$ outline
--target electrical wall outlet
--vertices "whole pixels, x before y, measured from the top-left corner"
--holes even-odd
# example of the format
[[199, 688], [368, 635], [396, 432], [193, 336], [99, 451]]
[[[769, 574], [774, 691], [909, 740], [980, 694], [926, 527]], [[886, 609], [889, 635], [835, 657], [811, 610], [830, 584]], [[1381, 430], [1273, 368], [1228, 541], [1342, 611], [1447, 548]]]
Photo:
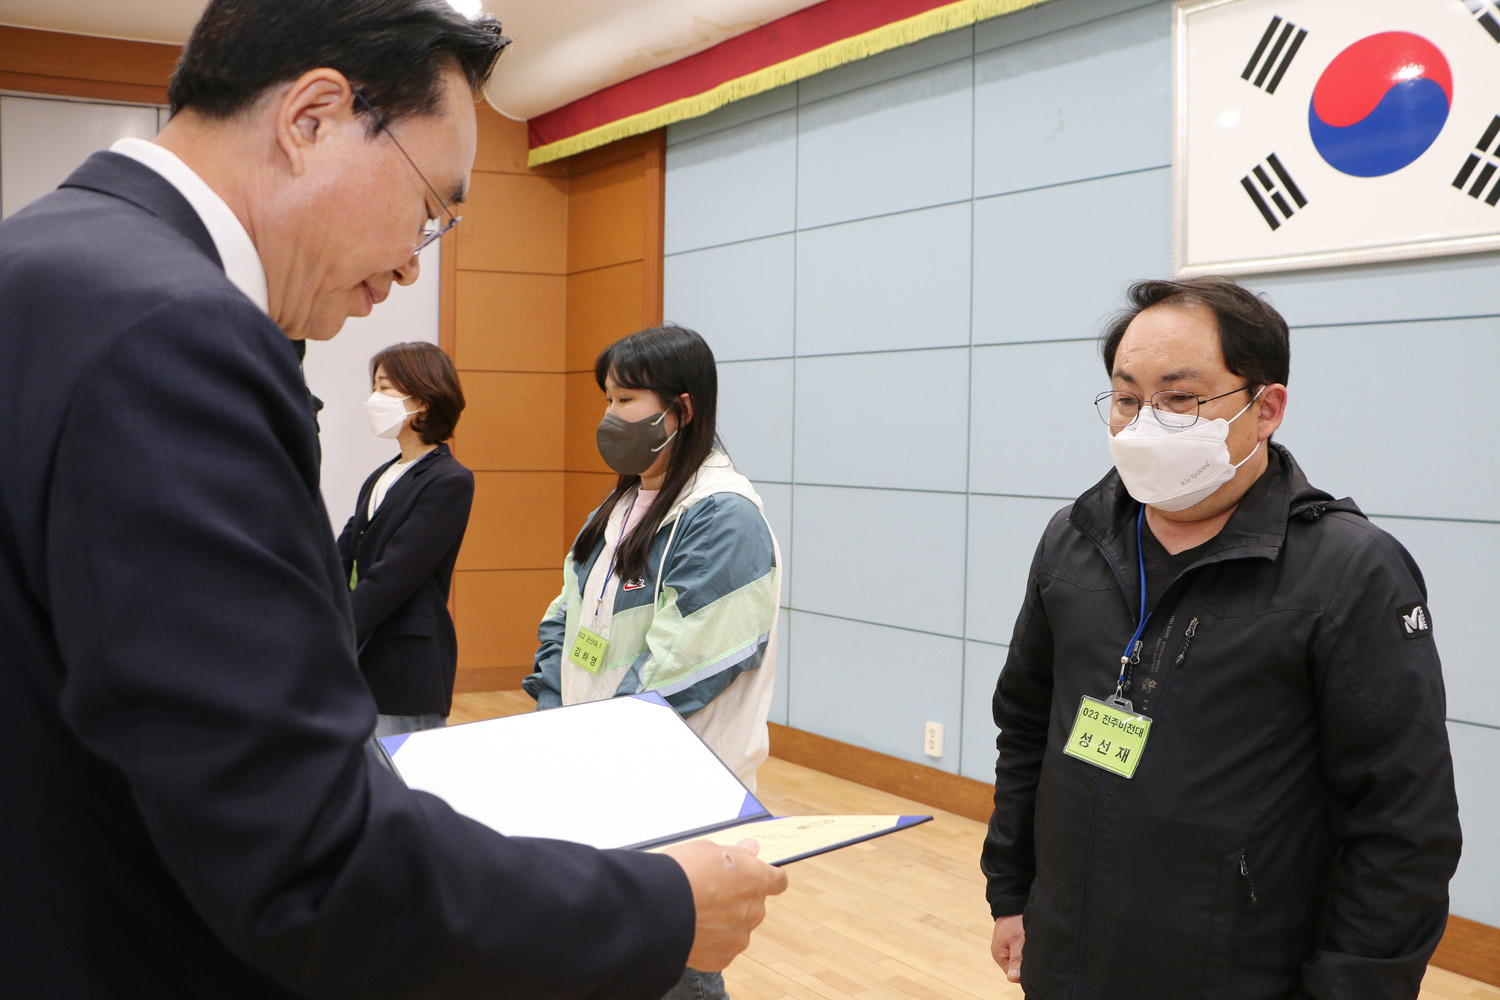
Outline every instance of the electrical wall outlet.
[[941, 723], [928, 721], [925, 725], [924, 746], [924, 752], [927, 756], [938, 758], [943, 755], [943, 727]]

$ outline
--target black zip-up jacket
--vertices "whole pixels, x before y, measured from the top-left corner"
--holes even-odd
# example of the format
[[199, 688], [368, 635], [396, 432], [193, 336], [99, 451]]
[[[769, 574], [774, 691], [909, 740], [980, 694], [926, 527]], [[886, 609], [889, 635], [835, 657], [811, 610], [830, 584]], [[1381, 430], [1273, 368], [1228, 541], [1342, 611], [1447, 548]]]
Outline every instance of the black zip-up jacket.
[[1063, 754], [1082, 696], [1110, 697], [1140, 609], [1135, 503], [1114, 471], [1051, 521], [1040, 543], [993, 705], [999, 728], [995, 808], [981, 858], [993, 915], [1024, 914], [1023, 988], [1035, 1000], [1138, 1000], [1142, 998], [1389, 1000], [1416, 998], [1425, 966], [1445, 928], [1448, 883], [1459, 857], [1460, 839], [1441, 676], [1420, 572], [1400, 543], [1367, 521], [1354, 503], [1313, 489], [1286, 449], [1272, 445], [1268, 466], [1221, 531], [1164, 592], [1141, 639], [1126, 695], [1146, 704], [1154, 725], [1132, 779], [1122, 778]]

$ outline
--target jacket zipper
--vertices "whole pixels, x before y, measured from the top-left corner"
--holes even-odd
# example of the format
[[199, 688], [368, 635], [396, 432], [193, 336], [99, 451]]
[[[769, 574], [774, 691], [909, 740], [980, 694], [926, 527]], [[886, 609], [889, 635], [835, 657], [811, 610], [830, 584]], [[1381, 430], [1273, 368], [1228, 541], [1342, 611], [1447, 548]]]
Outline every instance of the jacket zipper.
[[1248, 869], [1246, 852], [1242, 851], [1239, 861], [1239, 868], [1240, 876], [1244, 879], [1249, 895], [1249, 900], [1252, 905], [1258, 902], [1254, 881]]
[[1172, 678], [1185, 661], [1191, 641], [1197, 633], [1199, 618], [1193, 617], [1184, 631], [1184, 637], [1177, 653], [1172, 662], [1172, 668], [1163, 680], [1160, 694], [1153, 709], [1153, 719], [1159, 717], [1165, 704], [1169, 686]]
[[[1076, 1000], [1082, 989], [1087, 958], [1088, 929], [1091, 912], [1091, 890], [1096, 842], [1099, 827], [1100, 807], [1105, 785], [1102, 774], [1097, 780], [1085, 857], [1085, 861], [1078, 959], [1073, 987], [1070, 993], [1070, 1000]], [[1105, 545], [1091, 534], [1085, 533], [1099, 550], [1116, 578], [1129, 615], [1134, 615], [1136, 610], [1129, 605], [1129, 589], [1124, 578]], [[1137, 663], [1144, 639], [1138, 641], [1131, 654]]]
[[1105, 784], [1102, 774], [1097, 781], [1086, 853], [1083, 888], [1083, 900], [1080, 921], [1079, 951], [1074, 983], [1069, 1000], [1077, 1000], [1083, 985], [1087, 954], [1088, 929], [1091, 913], [1091, 888], [1097, 830], [1099, 825], [1100, 806]]
[[[1091, 816], [1091, 823], [1086, 852], [1083, 889], [1083, 901], [1080, 920], [1079, 955], [1073, 988], [1070, 993], [1070, 1000], [1077, 1000], [1083, 986], [1087, 954], [1088, 929], [1092, 906], [1091, 888], [1097, 832], [1099, 823], [1100, 805], [1105, 783], [1102, 777], [1098, 781]], [[1172, 676], [1184, 662], [1192, 639], [1196, 636], [1199, 618], [1193, 617], [1185, 629], [1183, 641], [1173, 661], [1173, 668], [1164, 679], [1161, 694], [1154, 711], [1159, 715]], [[1137, 644], [1133, 659], [1138, 660], [1143, 641]], [[1249, 881], [1248, 871], [1242, 854], [1242, 872]], [[1252, 881], [1251, 886], [1252, 903], [1255, 901]]]

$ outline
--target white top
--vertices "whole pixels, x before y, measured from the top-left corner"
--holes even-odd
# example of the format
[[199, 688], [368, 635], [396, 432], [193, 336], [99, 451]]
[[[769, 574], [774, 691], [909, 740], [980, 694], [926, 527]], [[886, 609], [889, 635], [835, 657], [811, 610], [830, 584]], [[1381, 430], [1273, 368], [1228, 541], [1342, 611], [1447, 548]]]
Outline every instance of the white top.
[[263, 311], [268, 312], [267, 279], [255, 246], [245, 229], [228, 205], [197, 174], [172, 152], [147, 140], [127, 136], [110, 146], [110, 151], [136, 160], [159, 174], [187, 200], [205, 226], [215, 246], [229, 280]]
[[392, 464], [377, 480], [371, 494], [367, 515], [367, 520], [372, 519], [386, 496], [391, 486], [409, 469], [416, 463], [417, 459], [408, 462], [398, 461]]

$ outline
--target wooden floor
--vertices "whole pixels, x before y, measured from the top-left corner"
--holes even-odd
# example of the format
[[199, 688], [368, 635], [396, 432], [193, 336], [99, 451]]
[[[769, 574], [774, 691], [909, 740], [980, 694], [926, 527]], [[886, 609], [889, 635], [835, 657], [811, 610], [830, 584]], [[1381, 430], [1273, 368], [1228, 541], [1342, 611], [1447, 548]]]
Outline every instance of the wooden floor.
[[[789, 891], [770, 901], [768, 916], [749, 948], [724, 974], [734, 1000], [1020, 1000], [1020, 987], [1009, 984], [989, 956], [990, 920], [977, 859], [985, 828], [980, 823], [774, 758], [758, 771], [759, 796], [773, 813], [935, 814], [932, 823], [791, 865]], [[531, 711], [531, 699], [518, 691], [456, 695], [451, 723]], [[1421, 1000], [1500, 1000], [1500, 989], [1431, 967], [1422, 985]]]

